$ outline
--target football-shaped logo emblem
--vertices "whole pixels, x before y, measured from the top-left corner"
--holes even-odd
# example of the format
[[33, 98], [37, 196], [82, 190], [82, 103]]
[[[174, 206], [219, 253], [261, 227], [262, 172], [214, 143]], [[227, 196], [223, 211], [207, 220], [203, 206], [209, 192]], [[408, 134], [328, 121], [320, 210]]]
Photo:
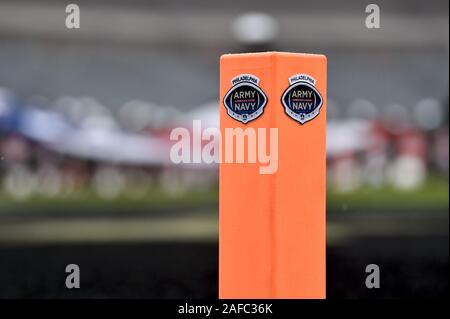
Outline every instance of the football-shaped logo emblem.
[[259, 80], [256, 76], [249, 74], [241, 74], [231, 79], [232, 86], [225, 96], [223, 102], [228, 114], [233, 118], [245, 124], [257, 118], [262, 114], [267, 103], [267, 98], [265, 94], [259, 86]]
[[316, 80], [310, 76], [305, 74], [297, 74], [289, 78], [290, 85], [283, 94], [281, 101], [285, 109], [286, 114], [299, 123], [303, 124], [315, 118], [319, 113], [323, 101], [321, 96], [315, 86]]

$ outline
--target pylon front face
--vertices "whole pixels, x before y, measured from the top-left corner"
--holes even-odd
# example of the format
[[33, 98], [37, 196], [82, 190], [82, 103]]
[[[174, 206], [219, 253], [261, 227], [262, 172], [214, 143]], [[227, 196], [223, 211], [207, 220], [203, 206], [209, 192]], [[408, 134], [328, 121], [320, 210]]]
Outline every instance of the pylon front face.
[[[268, 52], [266, 53], [225, 55], [220, 58], [220, 120], [222, 137], [220, 175], [219, 285], [219, 298], [325, 298], [326, 192], [326, 57], [319, 55]], [[235, 162], [225, 162], [226, 158], [230, 159], [229, 150], [226, 146], [227, 129], [252, 129], [257, 143], [246, 142], [245, 163], [236, 163], [236, 153], [242, 151], [235, 142], [233, 150]], [[262, 143], [266, 153], [277, 152], [276, 163], [267, 164], [267, 158], [260, 157], [256, 150], [256, 163], [248, 163], [248, 147], [259, 147]], [[277, 150], [271, 149], [274, 145], [270, 135], [275, 133], [270, 128], [277, 128]]]

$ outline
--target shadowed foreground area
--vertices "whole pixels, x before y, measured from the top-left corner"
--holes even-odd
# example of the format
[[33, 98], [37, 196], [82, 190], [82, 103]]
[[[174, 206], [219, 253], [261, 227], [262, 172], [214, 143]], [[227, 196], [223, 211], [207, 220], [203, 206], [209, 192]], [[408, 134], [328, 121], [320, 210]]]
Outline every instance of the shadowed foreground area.
[[[215, 240], [202, 240], [198, 239], [183, 241], [162, 240], [138, 242], [131, 241], [110, 243], [45, 243], [30, 245], [17, 244], [0, 246], [0, 297], [5, 298], [217, 298], [218, 254], [218, 246]], [[448, 235], [445, 231], [425, 236], [360, 236], [346, 240], [346, 236], [332, 235], [334, 245], [328, 245], [327, 254], [327, 298], [419, 298], [448, 297]], [[81, 268], [81, 290], [69, 290], [65, 288], [65, 265], [76, 262]], [[377, 263], [381, 269], [381, 289], [368, 290], [365, 286], [365, 266], [371, 263]], [[430, 223], [448, 224], [447, 215], [435, 215]], [[339, 223], [335, 221], [329, 231], [336, 233]], [[415, 222], [426, 226], [427, 221], [420, 220]], [[410, 220], [405, 223], [415, 223]]]

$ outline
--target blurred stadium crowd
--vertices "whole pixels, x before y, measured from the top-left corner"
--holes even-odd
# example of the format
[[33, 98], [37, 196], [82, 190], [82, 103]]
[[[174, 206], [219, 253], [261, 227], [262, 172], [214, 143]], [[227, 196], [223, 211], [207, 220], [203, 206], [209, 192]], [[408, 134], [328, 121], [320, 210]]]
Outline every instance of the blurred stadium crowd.
[[404, 189], [418, 188], [429, 177], [435, 175], [448, 177], [448, 13], [448, 1], [438, 1], [433, 7], [418, 1], [396, 4], [380, 1], [383, 17], [381, 30], [368, 30], [364, 25], [364, 6], [356, 0], [344, 4], [310, 3], [307, 10], [288, 10], [295, 4], [290, 0], [264, 4], [252, 0], [244, 3], [210, 4], [206, 1], [199, 0], [186, 7], [183, 2], [133, 1], [134, 7], [126, 7], [119, 1], [80, 1], [82, 20], [80, 30], [68, 31], [63, 26], [64, 7], [56, 1], [48, 0], [39, 5], [25, 0], [2, 2], [0, 9], [0, 192], [15, 199], [24, 199], [34, 195], [53, 197], [92, 192], [108, 199], [122, 195], [143, 196], [156, 186], [174, 194], [195, 188], [217, 185], [217, 166], [174, 166], [169, 160], [169, 132], [175, 126], [191, 127], [192, 120], [201, 119], [203, 128], [218, 126], [218, 60], [221, 53], [272, 50], [325, 53], [329, 60], [327, 153], [328, 157], [328, 180], [331, 191], [351, 191], [365, 186], [376, 187], [388, 185]]
[[[217, 167], [213, 164], [176, 166], [170, 162], [168, 154], [171, 144], [169, 134], [172, 128], [179, 126], [190, 128], [193, 120], [203, 119], [203, 127], [218, 126], [218, 103], [214, 102], [183, 112], [176, 108], [159, 106], [150, 102], [135, 100], [129, 101], [115, 111], [103, 105], [93, 97], [76, 97], [64, 96], [52, 101], [42, 96], [33, 96], [26, 100], [20, 100], [4, 87], [0, 92], [0, 177], [2, 193], [16, 199], [25, 199], [34, 195], [49, 197], [75, 195], [86, 192], [92, 192], [104, 198], [112, 198], [123, 195], [130, 196], [144, 196], [156, 186], [174, 194], [197, 188], [213, 187], [217, 181]], [[448, 106], [433, 98], [421, 99], [411, 110], [401, 105], [391, 105], [382, 112], [373, 102], [360, 99], [355, 100], [346, 108], [345, 115], [340, 113], [331, 96], [329, 108], [327, 140], [328, 180], [332, 191], [351, 191], [363, 186], [378, 187], [389, 185], [404, 189], [413, 189], [420, 186], [432, 175], [448, 175], [449, 134], [446, 110]]]

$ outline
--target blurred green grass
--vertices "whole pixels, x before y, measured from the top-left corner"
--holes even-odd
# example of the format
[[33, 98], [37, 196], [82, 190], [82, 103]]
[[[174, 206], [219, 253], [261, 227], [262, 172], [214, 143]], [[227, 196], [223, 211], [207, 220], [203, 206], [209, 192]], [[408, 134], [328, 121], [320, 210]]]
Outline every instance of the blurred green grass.
[[41, 212], [57, 212], [61, 214], [67, 213], [96, 211], [94, 212], [117, 213], [138, 212], [147, 213], [153, 211], [183, 211], [218, 206], [218, 191], [214, 189], [197, 191], [192, 191], [180, 194], [170, 194], [165, 192], [160, 189], [153, 189], [147, 192], [145, 196], [135, 197], [127, 195], [122, 195], [109, 199], [103, 198], [91, 191], [87, 190], [74, 194], [54, 197], [52, 198], [36, 195], [25, 199], [15, 199], [4, 194], [0, 194], [0, 214], [13, 212], [24, 213], [32, 211]]
[[[150, 189], [145, 196], [135, 197], [123, 195], [110, 199], [104, 199], [92, 192], [87, 190], [75, 194], [50, 198], [42, 196], [35, 196], [22, 200], [15, 199], [4, 194], [0, 194], [0, 214], [46, 212], [51, 212], [61, 214], [83, 212], [99, 212], [125, 214], [129, 212], [139, 213], [164, 212], [180, 212], [206, 209], [210, 211], [218, 209], [218, 188], [214, 188], [206, 190], [191, 191], [176, 195], [167, 193], [159, 189]], [[449, 189], [448, 178], [430, 178], [422, 187], [412, 190], [401, 190], [391, 187], [372, 188], [366, 187], [350, 192], [343, 193], [333, 192], [332, 188], [327, 190], [327, 210], [331, 213], [337, 213], [341, 211], [403, 211], [449, 211]]]
[[333, 211], [351, 211], [374, 210], [381, 211], [385, 210], [396, 211], [441, 211], [446, 212], [449, 208], [449, 186], [448, 179], [440, 178], [431, 178], [419, 188], [411, 190], [403, 190], [389, 186], [378, 188], [374, 188], [364, 187], [352, 192], [344, 193], [339, 193], [328, 191], [327, 202], [327, 206]]

